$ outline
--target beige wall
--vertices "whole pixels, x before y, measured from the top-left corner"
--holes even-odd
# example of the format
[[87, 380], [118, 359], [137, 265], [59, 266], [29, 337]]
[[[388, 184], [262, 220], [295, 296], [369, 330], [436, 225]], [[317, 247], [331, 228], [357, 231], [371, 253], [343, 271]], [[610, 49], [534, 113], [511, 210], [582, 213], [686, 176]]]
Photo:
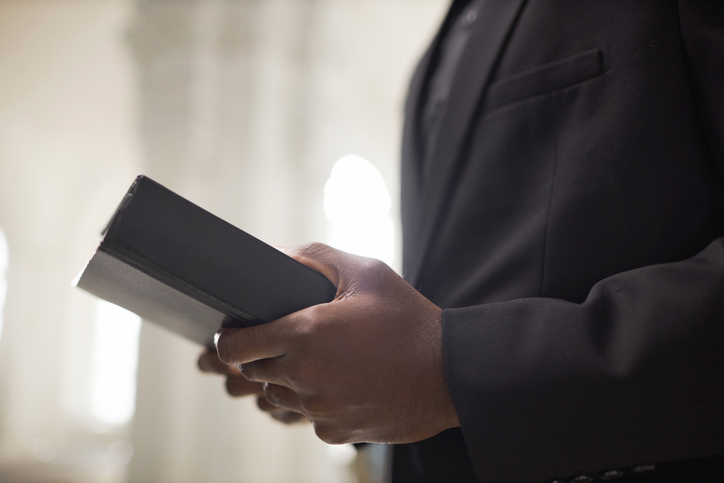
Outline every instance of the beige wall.
[[[441, 0], [0, 0], [0, 228], [6, 232], [10, 247], [7, 302], [0, 344], [0, 481], [302, 482], [349, 481], [350, 473], [337, 463], [339, 455], [315, 438], [310, 427], [285, 428], [257, 412], [252, 402], [227, 398], [220, 380], [196, 373], [195, 364], [198, 348], [151, 325], [143, 325], [140, 345], [136, 417], [128, 426], [103, 428], [86, 416], [95, 299], [70, 288], [70, 282], [96, 247], [98, 233], [136, 173], [147, 173], [235, 224], [274, 244], [290, 245], [325, 237], [321, 193], [333, 162], [348, 153], [361, 155], [379, 167], [395, 200], [402, 100], [410, 72], [447, 4]], [[119, 464], [111, 445], [119, 440], [132, 442], [136, 453], [128, 466]], [[37, 459], [49, 443], [56, 453], [47, 464]]]

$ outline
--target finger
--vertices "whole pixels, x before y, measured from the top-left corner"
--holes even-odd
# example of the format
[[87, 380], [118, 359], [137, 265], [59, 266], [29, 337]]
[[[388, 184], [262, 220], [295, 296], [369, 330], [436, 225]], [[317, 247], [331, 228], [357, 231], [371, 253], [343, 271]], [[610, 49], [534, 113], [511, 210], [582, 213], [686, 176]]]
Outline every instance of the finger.
[[347, 266], [349, 263], [349, 257], [353, 256], [324, 244], [320, 243], [311, 243], [292, 248], [278, 248], [283, 252], [312, 269], [319, 272], [332, 282], [338, 288], [340, 284], [340, 268]]
[[278, 412], [287, 411], [287, 410], [281, 408], [269, 402], [263, 394], [263, 390], [261, 395], [257, 397], [257, 406], [263, 411], [269, 413], [274, 413]]
[[239, 397], [256, 394], [257, 395], [263, 395], [263, 385], [260, 383], [252, 382], [241, 376], [229, 376], [226, 380], [226, 389], [229, 394], [234, 397]]
[[240, 375], [239, 367], [226, 365], [220, 360], [215, 350], [206, 349], [208, 350], [200, 355], [197, 364], [199, 369], [203, 372], [208, 373], [213, 373], [225, 375]]
[[257, 399], [257, 406], [263, 411], [267, 413], [275, 419], [286, 424], [292, 424], [304, 421], [308, 421], [306, 417], [302, 414], [277, 407], [266, 400], [265, 396], [259, 396]]
[[320, 243], [312, 243], [294, 248], [281, 250], [288, 255], [312, 269], [319, 272], [331, 281], [337, 288], [336, 299], [350, 291], [354, 292], [354, 287], [350, 284], [359, 279], [361, 273], [367, 273], [378, 277], [383, 275], [388, 277], [392, 275], [397, 276], [385, 263], [373, 258], [354, 255], [328, 246]]
[[264, 383], [270, 383], [288, 386], [288, 380], [282, 366], [282, 358], [275, 358], [273, 359], [264, 359], [243, 364], [239, 366], [240, 372], [244, 377], [250, 381]]
[[291, 411], [281, 410], [275, 413], [269, 413], [273, 418], [285, 424], [293, 424], [310, 421], [302, 414]]
[[[268, 401], [263, 394], [257, 397], [257, 404], [258, 408], [267, 413], [276, 417], [285, 413], [289, 413], [293, 412], [275, 405]], [[294, 414], [299, 414], [298, 412]]]
[[298, 394], [292, 390], [286, 387], [280, 385], [265, 383], [263, 386], [264, 395], [267, 401], [273, 405], [283, 409], [300, 413], [302, 412], [301, 404], [301, 400]]
[[219, 359], [223, 362], [230, 365], [238, 365], [261, 359], [271, 358], [284, 355], [284, 344], [286, 340], [286, 332], [288, 332], [288, 324], [280, 323], [280, 320], [246, 328], [232, 328], [222, 329], [215, 335], [215, 342]]

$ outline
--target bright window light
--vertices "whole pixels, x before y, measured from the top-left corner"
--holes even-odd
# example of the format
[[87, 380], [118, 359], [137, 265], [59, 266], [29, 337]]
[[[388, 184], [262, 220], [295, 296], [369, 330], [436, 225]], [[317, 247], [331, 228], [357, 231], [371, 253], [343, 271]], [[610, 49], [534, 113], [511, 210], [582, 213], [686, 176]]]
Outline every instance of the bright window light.
[[128, 423], [135, 412], [135, 394], [139, 337], [141, 320], [138, 316], [122, 308], [104, 301], [98, 301], [93, 346], [93, 354], [91, 378], [91, 411], [94, 418], [99, 422], [110, 425], [118, 425]]
[[328, 243], [332, 246], [351, 253], [377, 258], [391, 265], [394, 260], [394, 224], [390, 215], [391, 199], [385, 183], [379, 171], [368, 161], [358, 156], [348, 155], [336, 162], [325, 186], [324, 209], [329, 224]]
[[7, 291], [7, 273], [9, 262], [9, 249], [7, 240], [3, 231], [0, 229], [0, 338], [2, 337], [3, 319], [4, 309]]

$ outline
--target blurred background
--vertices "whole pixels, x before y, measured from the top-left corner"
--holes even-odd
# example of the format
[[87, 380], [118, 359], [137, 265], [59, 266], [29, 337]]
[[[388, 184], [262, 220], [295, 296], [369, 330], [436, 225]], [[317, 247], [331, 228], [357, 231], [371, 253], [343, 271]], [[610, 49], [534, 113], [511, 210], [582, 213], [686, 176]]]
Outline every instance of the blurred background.
[[316, 240], [382, 259], [399, 270], [398, 161], [404, 96], [413, 68], [441, 20], [449, 0], [0, 0], [0, 482], [351, 482], [376, 480], [350, 446], [328, 446], [318, 440], [309, 425], [283, 427], [258, 411], [253, 400], [233, 400], [224, 393], [223, 379], [200, 374], [195, 367], [200, 348], [70, 286], [98, 245], [101, 230], [136, 175], [144, 173], [270, 244], [289, 246]]

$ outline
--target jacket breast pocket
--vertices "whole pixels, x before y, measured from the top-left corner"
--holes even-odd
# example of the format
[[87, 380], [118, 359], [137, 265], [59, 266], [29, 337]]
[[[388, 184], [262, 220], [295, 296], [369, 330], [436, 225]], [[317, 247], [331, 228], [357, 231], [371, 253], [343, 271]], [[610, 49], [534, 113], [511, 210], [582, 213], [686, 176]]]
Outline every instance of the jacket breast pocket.
[[520, 100], [555, 91], [603, 74], [603, 63], [602, 52], [596, 48], [526, 70], [496, 81], [488, 87], [486, 95], [484, 109], [489, 110]]

